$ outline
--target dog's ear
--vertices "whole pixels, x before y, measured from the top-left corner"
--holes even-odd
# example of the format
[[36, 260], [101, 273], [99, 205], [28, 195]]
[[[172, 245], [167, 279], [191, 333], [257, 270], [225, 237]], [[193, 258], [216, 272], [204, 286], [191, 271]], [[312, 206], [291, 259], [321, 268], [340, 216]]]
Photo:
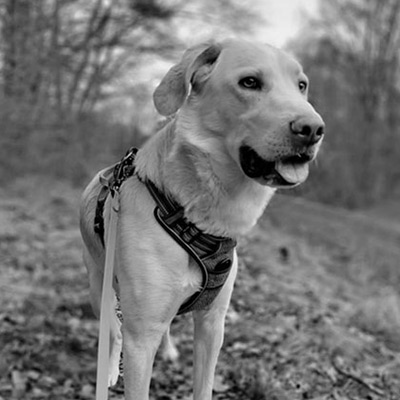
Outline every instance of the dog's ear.
[[212, 66], [217, 59], [221, 51], [221, 46], [215, 43], [207, 43], [198, 45], [187, 50], [178, 64], [173, 66], [168, 72], [154, 92], [153, 98], [155, 106], [159, 113], [165, 116], [173, 114], [182, 106], [189, 92], [190, 83], [195, 90], [199, 89], [202, 83], [204, 83], [211, 72]]

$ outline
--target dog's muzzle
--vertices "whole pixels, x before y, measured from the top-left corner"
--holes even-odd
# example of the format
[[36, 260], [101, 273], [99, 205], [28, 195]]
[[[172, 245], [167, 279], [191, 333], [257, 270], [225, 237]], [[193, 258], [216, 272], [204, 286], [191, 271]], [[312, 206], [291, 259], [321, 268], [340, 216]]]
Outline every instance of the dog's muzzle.
[[240, 148], [240, 162], [243, 172], [249, 177], [257, 180], [262, 184], [277, 188], [287, 188], [295, 186], [303, 182], [307, 179], [309, 171], [309, 163], [313, 158], [313, 156], [306, 152], [280, 158], [274, 161], [269, 161], [262, 158], [257, 152], [247, 145], [245, 145]]

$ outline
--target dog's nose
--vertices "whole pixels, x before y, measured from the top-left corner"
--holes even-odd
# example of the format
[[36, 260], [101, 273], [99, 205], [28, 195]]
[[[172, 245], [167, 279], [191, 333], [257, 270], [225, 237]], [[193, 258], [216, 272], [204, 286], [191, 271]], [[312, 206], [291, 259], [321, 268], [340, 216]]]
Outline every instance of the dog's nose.
[[313, 145], [319, 142], [322, 138], [324, 134], [325, 125], [321, 118], [320, 118], [318, 114], [315, 118], [299, 118], [294, 121], [290, 122], [290, 128], [291, 132], [302, 145]]

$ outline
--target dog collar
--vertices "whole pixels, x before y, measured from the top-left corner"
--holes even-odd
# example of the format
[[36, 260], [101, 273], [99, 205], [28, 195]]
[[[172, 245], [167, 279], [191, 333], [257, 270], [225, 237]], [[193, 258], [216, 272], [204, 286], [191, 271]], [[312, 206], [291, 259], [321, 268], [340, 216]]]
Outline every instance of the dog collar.
[[[192, 258], [200, 268], [202, 275], [202, 284], [200, 290], [192, 295], [178, 310], [178, 314], [205, 309], [212, 303], [219, 293], [228, 277], [232, 266], [234, 250], [236, 243], [235, 239], [214, 236], [201, 231], [198, 227], [186, 219], [183, 207], [169, 196], [160, 191], [152, 181], [148, 180], [137, 179], [144, 183], [155, 202], [154, 217], [163, 228]], [[124, 181], [129, 177], [135, 175], [134, 161], [138, 150], [132, 147], [120, 162], [106, 170], [106, 176], [101, 177], [103, 186], [98, 197], [95, 218], [94, 230], [99, 235], [104, 247], [104, 221], [103, 216], [104, 206], [108, 193], [118, 190]]]

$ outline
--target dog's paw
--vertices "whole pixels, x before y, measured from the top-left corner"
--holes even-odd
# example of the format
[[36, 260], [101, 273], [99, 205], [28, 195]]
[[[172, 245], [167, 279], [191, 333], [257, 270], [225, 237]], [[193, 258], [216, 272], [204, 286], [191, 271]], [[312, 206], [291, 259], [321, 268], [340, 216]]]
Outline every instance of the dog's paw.
[[113, 386], [117, 383], [120, 372], [120, 349], [116, 349], [116, 351], [113, 351], [110, 357], [109, 364], [108, 383], [108, 387], [112, 387]]
[[119, 367], [118, 365], [116, 369], [114, 366], [110, 365], [109, 373], [108, 378], [108, 387], [111, 387], [115, 386], [118, 380], [119, 374]]
[[176, 347], [173, 343], [169, 342], [168, 345], [167, 345], [163, 347], [161, 355], [163, 360], [166, 361], [176, 362], [178, 360], [179, 356], [179, 352]]
[[168, 331], [164, 336], [161, 345], [161, 356], [163, 360], [168, 361], [176, 362], [178, 360], [179, 356], [179, 352], [172, 339]]

